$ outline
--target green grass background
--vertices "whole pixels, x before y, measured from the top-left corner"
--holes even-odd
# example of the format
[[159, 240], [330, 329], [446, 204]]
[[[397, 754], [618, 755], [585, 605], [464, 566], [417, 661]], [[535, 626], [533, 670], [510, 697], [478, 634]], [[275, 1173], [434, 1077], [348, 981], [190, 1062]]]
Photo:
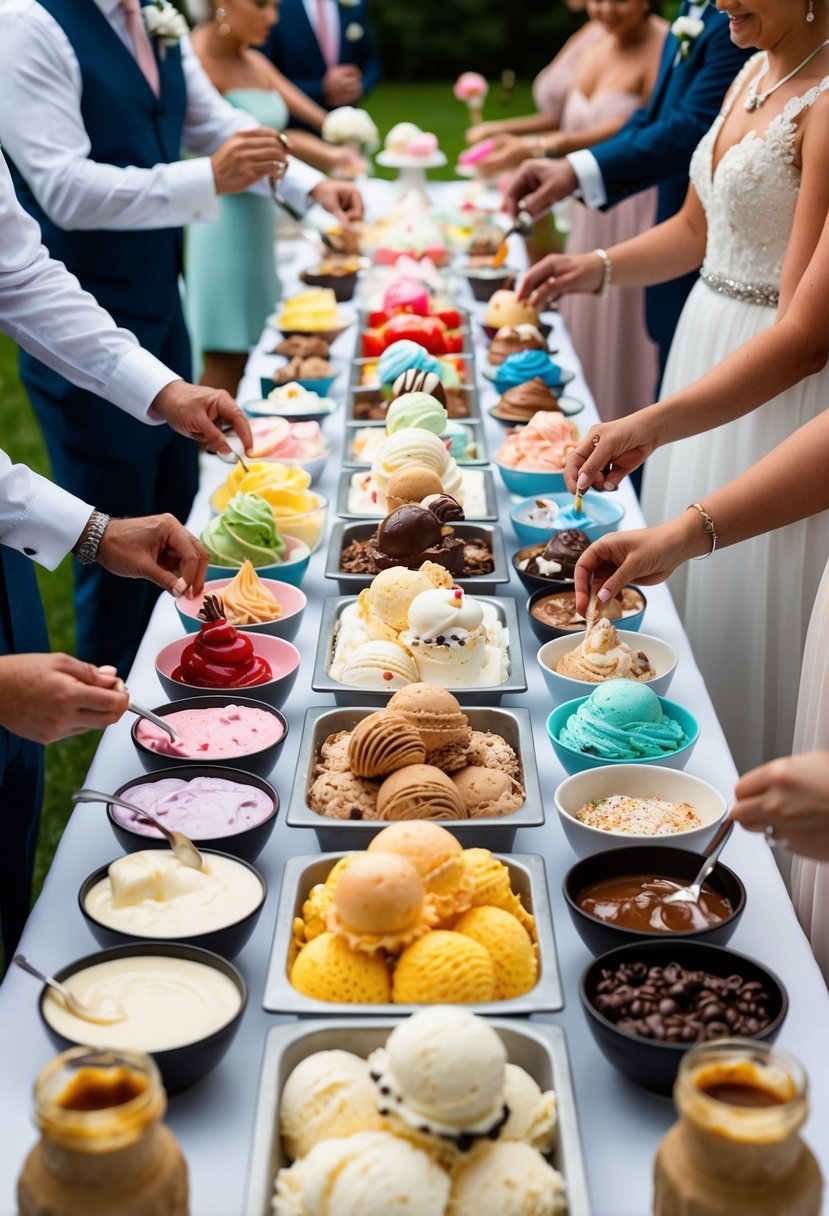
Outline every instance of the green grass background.
[[[448, 160], [447, 167], [432, 176], [451, 179], [455, 162], [464, 145], [463, 134], [468, 124], [466, 107], [453, 98], [450, 82], [430, 82], [422, 84], [382, 83], [371, 96], [367, 105], [382, 135], [397, 121], [407, 119], [436, 134]], [[50, 745], [47, 749], [46, 787], [36, 866], [35, 893], [37, 895], [72, 807], [68, 795], [81, 785], [99, 739], [95, 732]], [[48, 460], [37, 423], [17, 375], [17, 351], [11, 340], [0, 334], [0, 432], [3, 448], [17, 461], [23, 462], [40, 473], [49, 474]], [[53, 574], [36, 567], [46, 612], [52, 649], [75, 653], [74, 622], [71, 601], [71, 558], [66, 559]], [[518, 82], [507, 106], [499, 103], [497, 87], [491, 91], [485, 114], [486, 119], [533, 112], [529, 82]]]

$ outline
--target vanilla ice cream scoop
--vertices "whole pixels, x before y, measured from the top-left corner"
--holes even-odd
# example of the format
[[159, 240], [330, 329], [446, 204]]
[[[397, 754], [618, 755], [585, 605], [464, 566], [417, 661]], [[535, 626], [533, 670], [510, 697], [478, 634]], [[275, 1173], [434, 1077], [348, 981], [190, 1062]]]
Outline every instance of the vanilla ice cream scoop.
[[504, 1099], [509, 1109], [509, 1117], [501, 1132], [501, 1139], [520, 1141], [528, 1144], [546, 1154], [552, 1152], [557, 1124], [557, 1100], [554, 1091], [542, 1091], [532, 1076], [521, 1067], [508, 1062], [506, 1069]]
[[563, 1216], [567, 1207], [565, 1185], [561, 1174], [546, 1162], [537, 1150], [524, 1143], [500, 1140], [496, 1143], [481, 1145], [454, 1175], [451, 1204], [452, 1216]]
[[379, 1113], [376, 1089], [369, 1076], [366, 1061], [350, 1052], [339, 1050], [328, 1050], [314, 1053], [302, 1060], [290, 1074], [283, 1088], [279, 1112], [279, 1128], [286, 1151], [294, 1159], [305, 1156], [320, 1142], [329, 1138], [346, 1136], [365, 1131], [382, 1130], [386, 1122]]
[[424, 1130], [457, 1142], [460, 1148], [477, 1137], [491, 1135], [505, 1122], [508, 1114], [503, 1097], [506, 1051], [498, 1033], [485, 1021], [458, 1007], [437, 1006], [419, 1011], [392, 1031], [384, 1048], [374, 1051], [369, 1058], [369, 1071], [391, 1116], [420, 1131]]
[[438, 588], [423, 591], [416, 595], [409, 606], [408, 617], [409, 630], [420, 637], [433, 639], [441, 635], [462, 631], [468, 635], [480, 633], [483, 620], [483, 610], [478, 602], [466, 596], [461, 588], [453, 585], [449, 588]]

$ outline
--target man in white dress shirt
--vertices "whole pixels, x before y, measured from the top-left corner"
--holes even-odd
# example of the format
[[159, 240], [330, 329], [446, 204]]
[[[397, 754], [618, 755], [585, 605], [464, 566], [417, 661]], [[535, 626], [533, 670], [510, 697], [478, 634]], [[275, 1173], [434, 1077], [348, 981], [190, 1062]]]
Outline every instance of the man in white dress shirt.
[[[279, 135], [227, 103], [207, 79], [171, 6], [142, 8], [138, 0], [4, 0], [0, 8], [0, 135], [20, 201], [41, 226], [44, 244], [145, 348], [187, 379], [193, 373], [179, 290], [184, 224], [215, 219], [218, 195], [244, 189], [280, 173], [287, 154]], [[186, 519], [198, 481], [194, 446], [112, 413], [99, 394], [77, 388], [39, 359], [23, 354], [20, 373], [43, 429], [56, 481], [83, 499], [112, 515], [169, 513]], [[150, 590], [128, 588], [95, 566], [76, 570], [75, 601], [79, 656], [97, 663], [113, 663], [126, 675], [153, 605]], [[288, 200], [303, 209], [314, 200], [344, 219], [361, 213], [360, 196], [351, 184], [328, 181], [311, 168], [291, 160], [280, 189]], [[181, 161], [182, 146], [195, 156]]]

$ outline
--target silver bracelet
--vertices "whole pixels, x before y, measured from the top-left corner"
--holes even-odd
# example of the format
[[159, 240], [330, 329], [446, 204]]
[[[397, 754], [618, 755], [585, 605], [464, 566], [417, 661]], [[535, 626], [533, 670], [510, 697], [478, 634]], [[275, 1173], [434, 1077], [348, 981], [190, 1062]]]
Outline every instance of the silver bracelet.
[[594, 294], [598, 295], [600, 299], [606, 299], [609, 293], [612, 277], [612, 262], [607, 252], [601, 248], [596, 248], [593, 252], [599, 257], [603, 265], [603, 278], [601, 283]]
[[96, 510], [92, 514], [82, 535], [83, 539], [79, 541], [74, 551], [76, 559], [83, 565], [91, 565], [96, 561], [99, 547], [105, 532], [111, 520], [111, 516]]
[[700, 555], [691, 560], [703, 560], [713, 554], [716, 550], [719, 538], [716, 532], [713, 519], [698, 501], [688, 505], [687, 509], [696, 509], [699, 513], [702, 519], [703, 532], [711, 537], [711, 548], [708, 553]]

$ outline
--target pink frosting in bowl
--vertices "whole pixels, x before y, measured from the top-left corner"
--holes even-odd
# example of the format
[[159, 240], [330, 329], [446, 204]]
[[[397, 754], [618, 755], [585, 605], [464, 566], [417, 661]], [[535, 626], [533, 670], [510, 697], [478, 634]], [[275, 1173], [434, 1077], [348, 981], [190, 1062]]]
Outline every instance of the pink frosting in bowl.
[[250, 696], [236, 696], [229, 692], [189, 698], [157, 707], [153, 712], [163, 717], [179, 732], [180, 738], [174, 742], [162, 729], [143, 719], [137, 719], [131, 729], [131, 737], [143, 767], [149, 771], [197, 763], [208, 768], [230, 764], [235, 768], [264, 777], [268, 776], [288, 732], [288, 722], [279, 710]]

